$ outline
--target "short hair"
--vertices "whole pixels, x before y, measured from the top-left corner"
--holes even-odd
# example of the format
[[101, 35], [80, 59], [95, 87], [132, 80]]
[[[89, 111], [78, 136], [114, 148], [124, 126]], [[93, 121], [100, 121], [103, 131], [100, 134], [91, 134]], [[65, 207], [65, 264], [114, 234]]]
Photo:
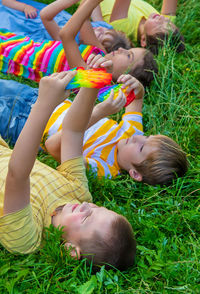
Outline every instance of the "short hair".
[[156, 60], [155, 60], [153, 55], [150, 51], [146, 49], [143, 60], [137, 65], [132, 68], [129, 72], [129, 74], [133, 76], [137, 79], [142, 83], [144, 87], [148, 87], [153, 79], [154, 79], [154, 75], [158, 73], [158, 68]]
[[177, 177], [183, 176], [186, 172], [188, 168], [188, 163], [186, 155], [179, 145], [169, 137], [162, 135], [158, 135], [154, 137], [154, 141], [158, 146], [158, 150], [150, 154], [146, 160], [139, 164], [133, 164], [138, 172], [141, 173], [143, 182], [153, 185], [160, 184], [168, 184]]
[[154, 35], [146, 35], [146, 39], [147, 47], [153, 54], [157, 55], [159, 50], [159, 48], [163, 47], [166, 42], [169, 42], [170, 47], [174, 47], [177, 53], [179, 53], [185, 50], [184, 39], [183, 35], [180, 32], [178, 28], [177, 28], [173, 31], [168, 32], [170, 33], [158, 33]]
[[114, 41], [111, 43], [108, 39], [107, 41], [106, 37], [102, 43], [102, 44], [106, 50], [107, 53], [109, 53], [118, 49], [121, 48], [127, 49], [127, 50], [133, 47], [133, 45], [130, 40], [126, 37], [125, 33], [121, 32], [122, 31], [117, 31], [113, 29], [111, 29], [109, 30], [113, 37]]
[[96, 231], [93, 234], [91, 239], [86, 238], [81, 240], [80, 243], [82, 258], [87, 258], [87, 260], [92, 261], [95, 269], [97, 269], [99, 265], [105, 265], [106, 268], [110, 268], [111, 265], [120, 270], [124, 270], [133, 265], [136, 252], [136, 242], [134, 236], [133, 230], [130, 224], [124, 216], [118, 215], [113, 221], [108, 236], [103, 239], [101, 235]]

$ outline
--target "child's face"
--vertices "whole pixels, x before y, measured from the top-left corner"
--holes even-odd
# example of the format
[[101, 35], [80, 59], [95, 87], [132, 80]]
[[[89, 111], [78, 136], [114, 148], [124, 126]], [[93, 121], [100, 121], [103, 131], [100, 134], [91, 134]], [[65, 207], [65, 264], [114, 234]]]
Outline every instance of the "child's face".
[[117, 157], [119, 166], [123, 169], [127, 171], [128, 171], [133, 168], [135, 164], [139, 164], [148, 158], [148, 157], [151, 153], [156, 152], [158, 151], [158, 147], [154, 140], [154, 136], [148, 136], [148, 137], [141, 135], [135, 135], [128, 139], [124, 139], [120, 140], [117, 146], [118, 148], [118, 153]]
[[84, 237], [88, 239], [92, 238], [94, 232], [97, 231], [103, 238], [109, 234], [111, 224], [114, 219], [117, 215], [116, 213], [104, 207], [100, 207], [96, 205], [91, 203], [84, 202], [81, 204], [68, 204], [63, 207], [61, 215], [61, 221], [60, 225], [64, 227], [64, 231], [67, 237], [67, 241], [77, 246]]
[[155, 35], [159, 33], [167, 33], [171, 30], [175, 30], [176, 26], [171, 22], [169, 18], [162, 15], [153, 13], [149, 17], [146, 21], [144, 25], [144, 30], [147, 35]]
[[120, 75], [133, 68], [135, 66], [139, 64], [137, 63], [143, 62], [143, 59], [146, 52], [146, 49], [142, 48], [132, 48], [128, 50], [127, 50], [123, 48], [119, 48], [119, 49], [108, 54], [106, 54], [106, 58], [113, 61], [113, 80], [117, 80], [117, 79]]
[[103, 27], [97, 27], [92, 29], [94, 29], [94, 32], [97, 38], [102, 45], [103, 43], [104, 45], [105, 41], [110, 43], [111, 45], [114, 41], [114, 33], [113, 35], [114, 30], [105, 28]]

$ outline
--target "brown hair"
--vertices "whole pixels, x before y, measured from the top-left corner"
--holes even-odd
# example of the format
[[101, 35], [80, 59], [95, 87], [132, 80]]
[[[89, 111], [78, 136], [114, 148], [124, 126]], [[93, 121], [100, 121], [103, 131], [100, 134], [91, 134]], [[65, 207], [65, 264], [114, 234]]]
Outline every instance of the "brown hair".
[[182, 36], [178, 28], [177, 27], [174, 31], [167, 33], [158, 33], [154, 35], [146, 35], [146, 39], [147, 47], [152, 53], [157, 55], [159, 50], [159, 47], [163, 47], [166, 42], [169, 42], [170, 47], [174, 47], [177, 53], [181, 52], [185, 50], [184, 39], [183, 34]]
[[129, 74], [133, 76], [137, 79], [142, 83], [144, 87], [148, 87], [153, 79], [154, 79], [154, 74], [157, 74], [158, 72], [158, 67], [153, 55], [150, 51], [146, 50], [143, 60], [136, 66], [133, 67], [129, 72]]
[[109, 39], [107, 41], [106, 37], [102, 43], [108, 54], [109, 53], [118, 49], [121, 48], [127, 49], [127, 50], [133, 47], [133, 45], [130, 40], [126, 37], [125, 33], [118, 31], [113, 30], [115, 29], [111, 29], [109, 30], [113, 37], [114, 41], [111, 43]]
[[133, 164], [138, 172], [141, 173], [143, 182], [153, 185], [160, 184], [167, 184], [177, 177], [183, 176], [186, 172], [188, 168], [188, 162], [185, 154], [179, 145], [170, 138], [162, 135], [158, 135], [154, 137], [155, 144], [158, 144], [158, 151], [150, 154], [148, 158], [141, 163], [137, 165]]
[[112, 265], [120, 270], [124, 270], [133, 265], [134, 260], [136, 251], [136, 243], [131, 225], [124, 216], [118, 215], [112, 223], [108, 237], [103, 239], [98, 232], [94, 232], [94, 233], [91, 239], [85, 239], [81, 240], [80, 245], [82, 257], [87, 259], [93, 262], [96, 269], [98, 265], [105, 265], [107, 269]]

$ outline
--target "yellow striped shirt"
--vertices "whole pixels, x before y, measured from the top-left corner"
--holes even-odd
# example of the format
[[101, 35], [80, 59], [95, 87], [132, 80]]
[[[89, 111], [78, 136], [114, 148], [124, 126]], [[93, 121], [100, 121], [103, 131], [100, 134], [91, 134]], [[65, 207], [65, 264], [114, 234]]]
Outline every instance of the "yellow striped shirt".
[[[143, 135], [142, 114], [136, 112], [130, 113], [130, 112], [123, 115], [121, 122], [119, 124], [115, 121], [111, 119], [106, 118], [102, 119], [92, 126], [85, 132], [83, 144], [83, 154], [88, 164], [98, 176], [113, 177], [120, 173], [120, 169], [117, 162], [117, 145], [120, 139], [126, 139], [134, 135]], [[48, 123], [43, 136], [50, 136], [52, 135], [62, 128], [62, 121], [71, 103], [70, 101], [66, 101], [66, 102], [59, 105], [54, 111]]]
[[34, 167], [31, 173], [30, 182], [30, 205], [19, 211], [7, 215], [3, 215], [3, 207], [5, 183], [8, 168], [8, 164], [12, 151], [5, 146], [4, 142], [0, 138], [0, 242], [8, 251], [19, 253], [29, 253], [35, 251], [40, 245], [44, 227], [48, 227], [51, 223], [51, 214], [56, 208], [67, 203], [80, 203], [84, 201], [92, 202], [92, 198], [89, 192], [87, 178], [86, 178], [84, 165], [82, 157], [77, 158], [67, 161], [58, 167], [58, 171], [36, 160]]

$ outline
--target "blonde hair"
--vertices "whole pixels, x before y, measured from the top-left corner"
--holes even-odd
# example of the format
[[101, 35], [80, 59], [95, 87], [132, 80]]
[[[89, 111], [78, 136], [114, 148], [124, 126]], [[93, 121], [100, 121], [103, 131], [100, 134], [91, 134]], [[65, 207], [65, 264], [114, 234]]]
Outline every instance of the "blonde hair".
[[161, 135], [156, 135], [153, 140], [158, 147], [157, 151], [150, 154], [147, 159], [146, 159], [138, 165], [134, 165], [137, 171], [141, 173], [143, 182], [153, 185], [160, 184], [167, 184], [173, 180], [174, 178], [183, 176], [186, 172], [188, 168], [188, 163], [186, 155], [179, 145], [169, 137]]

